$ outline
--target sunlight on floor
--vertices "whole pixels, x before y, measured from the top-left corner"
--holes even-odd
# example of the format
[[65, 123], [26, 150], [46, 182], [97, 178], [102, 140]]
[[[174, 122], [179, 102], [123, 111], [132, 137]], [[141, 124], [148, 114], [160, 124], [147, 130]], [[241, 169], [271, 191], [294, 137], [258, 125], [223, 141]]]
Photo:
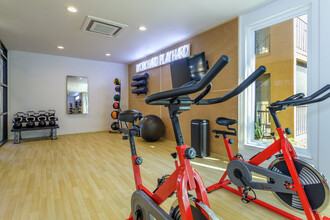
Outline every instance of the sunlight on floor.
[[[218, 170], [225, 172], [226, 170], [227, 169], [218, 167], [205, 164], [191, 161], [190, 163], [194, 165], [195, 165], [208, 168]], [[253, 175], [252, 177], [258, 179], [265, 180], [266, 178]]]

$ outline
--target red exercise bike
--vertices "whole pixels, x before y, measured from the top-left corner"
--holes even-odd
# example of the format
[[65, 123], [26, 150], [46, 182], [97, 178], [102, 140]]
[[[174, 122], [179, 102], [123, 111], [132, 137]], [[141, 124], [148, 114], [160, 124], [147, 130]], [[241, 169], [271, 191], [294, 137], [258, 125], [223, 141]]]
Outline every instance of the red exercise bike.
[[[271, 103], [268, 109], [275, 123], [279, 139], [275, 139], [275, 133], [271, 133], [275, 142], [248, 160], [244, 160], [242, 155], [238, 154], [234, 156], [231, 149], [232, 139], [228, 139], [227, 135], [237, 135], [236, 129], [228, 127], [238, 122], [235, 120], [221, 117], [216, 119], [217, 124], [227, 126], [228, 130], [213, 130], [217, 139], [222, 134], [229, 160], [226, 171], [222, 176], [219, 182], [207, 188], [208, 193], [220, 188], [223, 188], [242, 197], [242, 201], [249, 202], [253, 202], [288, 219], [301, 219], [293, 215], [260, 200], [256, 199], [256, 195], [253, 189], [272, 191], [279, 199], [283, 203], [297, 210], [304, 211], [308, 220], [317, 219], [330, 219], [330, 218], [321, 216], [320, 212], [327, 207], [329, 200], [329, 187], [325, 178], [314, 166], [298, 158], [294, 148], [288, 140], [285, 134], [292, 134], [289, 128], [283, 129], [277, 116], [277, 112], [287, 109], [286, 107], [303, 105], [320, 102], [330, 97], [330, 92], [326, 93], [330, 88], [329, 84], [308, 97], [304, 97], [303, 93], [296, 94], [282, 101]], [[267, 177], [267, 182], [257, 182], [253, 181], [251, 171]], [[268, 169], [258, 166], [275, 154], [276, 159], [270, 163]], [[239, 93], [234, 93], [228, 95], [226, 100], [238, 94]], [[233, 183], [237, 186], [237, 190], [227, 185]], [[228, 174], [229, 179], [226, 178]]]
[[[145, 102], [152, 105], [164, 105], [168, 108], [174, 131], [177, 144], [176, 152], [171, 155], [175, 160], [175, 171], [169, 176], [158, 181], [158, 187], [152, 192], [143, 186], [139, 167], [142, 163], [142, 158], [137, 155], [136, 149], [134, 141], [134, 136], [140, 137], [140, 128], [134, 123], [143, 117], [140, 112], [133, 110], [128, 110], [120, 113], [119, 120], [131, 123], [131, 129], [120, 129], [125, 134], [124, 139], [129, 139], [131, 151], [131, 158], [133, 169], [136, 189], [131, 198], [131, 213], [129, 219], [154, 219], [161, 220], [165, 219], [184, 220], [218, 219], [209, 207], [209, 203], [203, 182], [196, 170], [192, 168], [189, 160], [196, 156], [196, 151], [192, 148], [188, 148], [184, 143], [178, 117], [179, 114], [190, 109], [190, 105], [199, 104], [205, 105], [217, 103], [218, 99], [202, 100], [208, 94], [211, 89], [211, 82], [229, 61], [228, 56], [222, 56], [200, 81], [187, 83], [182, 87], [149, 95], [146, 97]], [[173, 204], [169, 213], [165, 212], [160, 206], [165, 200], [176, 191], [177, 201]], [[188, 95], [203, 90], [195, 99], [191, 100]], [[265, 67], [257, 69], [255, 74], [260, 75], [265, 72]], [[193, 198], [188, 192], [190, 190], [195, 190], [197, 198]]]

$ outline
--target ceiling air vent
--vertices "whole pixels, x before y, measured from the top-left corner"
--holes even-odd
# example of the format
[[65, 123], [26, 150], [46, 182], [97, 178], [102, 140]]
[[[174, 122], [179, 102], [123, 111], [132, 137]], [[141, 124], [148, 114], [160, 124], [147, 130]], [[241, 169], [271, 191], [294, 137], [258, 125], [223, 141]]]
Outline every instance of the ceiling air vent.
[[110, 21], [103, 19], [90, 16], [87, 16], [87, 17], [83, 25], [82, 30], [85, 31], [101, 35], [115, 38], [116, 37], [122, 33], [128, 26], [126, 25], [111, 21]]

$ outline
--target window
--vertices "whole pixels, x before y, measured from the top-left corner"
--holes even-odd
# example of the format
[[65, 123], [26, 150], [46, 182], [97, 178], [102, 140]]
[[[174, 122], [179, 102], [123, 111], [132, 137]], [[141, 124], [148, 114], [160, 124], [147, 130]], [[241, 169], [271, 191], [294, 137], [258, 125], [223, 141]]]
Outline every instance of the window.
[[[255, 60], [256, 68], [261, 65], [265, 65], [270, 73], [264, 75], [257, 80], [255, 92], [256, 96], [255, 101], [255, 112], [254, 127], [255, 133], [254, 140], [265, 142], [273, 142], [271, 133], [276, 131], [276, 127], [272, 120], [267, 108], [269, 104], [278, 100], [282, 100], [296, 93], [301, 92], [307, 93], [307, 14], [304, 15], [287, 20], [256, 31], [255, 32]], [[295, 147], [303, 148], [307, 148], [307, 106], [297, 106], [299, 107], [289, 108], [279, 113], [279, 118], [283, 126], [291, 129], [292, 134], [287, 136]], [[260, 52], [269, 51], [266, 47], [265, 41], [267, 41], [267, 48], [272, 47], [272, 52], [260, 56]], [[264, 49], [260, 51], [260, 45], [256, 42], [260, 42], [265, 45], [261, 47]], [[258, 40], [262, 36], [263, 41]]]
[[8, 138], [8, 127], [7, 116], [8, 118], [7, 111], [7, 51], [1, 41], [0, 42], [0, 146], [6, 142]]
[[[239, 96], [239, 152], [248, 157], [254, 155], [263, 148], [269, 146], [273, 142], [271, 133], [276, 131], [274, 123], [267, 110], [266, 106], [273, 102], [284, 99], [298, 92], [302, 92], [306, 95], [310, 94], [322, 86], [318, 80], [319, 71], [318, 67], [319, 55], [318, 39], [319, 35], [318, 28], [318, 3], [310, 0], [295, 0], [288, 2], [283, 0], [279, 0], [240, 17], [239, 57], [240, 67], [240, 82], [245, 79], [260, 65], [266, 66], [267, 72]], [[289, 107], [277, 114], [283, 128], [289, 127], [293, 133], [287, 136], [295, 147], [299, 156], [312, 163], [317, 164], [318, 156], [318, 150], [315, 146], [318, 136], [318, 105], [307, 105], [309, 106]]]
[[271, 118], [268, 111], [267, 107], [268, 107], [270, 103], [271, 93], [270, 74], [265, 74], [263, 75], [257, 79], [256, 84], [256, 88], [255, 119], [255, 139], [260, 139], [265, 138], [266, 141], [270, 136], [271, 138]]
[[271, 28], [267, 27], [260, 30], [257, 30], [255, 33], [255, 54], [257, 55], [266, 54], [270, 52], [270, 29]]

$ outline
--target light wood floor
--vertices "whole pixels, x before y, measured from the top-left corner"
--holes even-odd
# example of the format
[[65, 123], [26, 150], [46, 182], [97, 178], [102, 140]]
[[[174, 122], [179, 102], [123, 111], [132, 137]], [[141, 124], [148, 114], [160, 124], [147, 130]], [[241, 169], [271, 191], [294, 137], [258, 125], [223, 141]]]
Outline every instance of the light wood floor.
[[[106, 132], [91, 133], [59, 136], [57, 141], [47, 140], [24, 140], [19, 144], [14, 144], [10, 141], [0, 148], [0, 219], [124, 219], [128, 217], [130, 210], [130, 197], [134, 189], [133, 177], [130, 160], [128, 141], [123, 141], [120, 134], [110, 134]], [[174, 164], [170, 154], [175, 151], [175, 142], [164, 140], [154, 143], [150, 143], [137, 139], [137, 152], [144, 160], [141, 169], [144, 184], [152, 191], [156, 186], [156, 179], [165, 174], [170, 174], [174, 168]], [[222, 189], [208, 194], [211, 206], [216, 215], [224, 219], [281, 219], [281, 217], [254, 204], [243, 204], [239, 197]], [[199, 172], [203, 179], [206, 186], [218, 181], [219, 176], [223, 173], [227, 164], [216, 159], [201, 159], [197, 158], [192, 161], [194, 166]], [[286, 210], [270, 192], [257, 192], [258, 198], [262, 198]], [[171, 198], [162, 205], [167, 212], [175, 198]], [[330, 207], [323, 213], [330, 216]]]

